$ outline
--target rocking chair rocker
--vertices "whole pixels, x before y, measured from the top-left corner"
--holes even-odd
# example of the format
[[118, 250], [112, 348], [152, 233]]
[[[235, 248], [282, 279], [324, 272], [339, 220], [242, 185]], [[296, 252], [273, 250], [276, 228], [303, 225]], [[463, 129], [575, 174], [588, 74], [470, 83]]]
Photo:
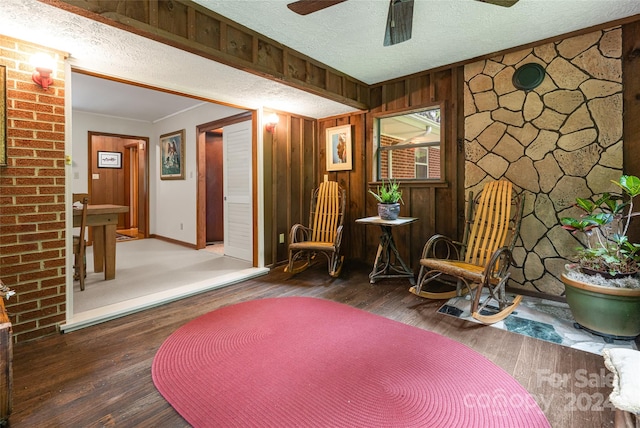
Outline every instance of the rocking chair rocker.
[[293, 274], [301, 272], [311, 265], [311, 261], [319, 254], [323, 254], [328, 259], [328, 270], [331, 277], [339, 277], [343, 264], [344, 256], [340, 256], [340, 247], [342, 238], [344, 211], [345, 213], [346, 195], [345, 190], [340, 187], [337, 182], [328, 181], [320, 184], [320, 186], [312, 192], [309, 228], [299, 224], [295, 224], [290, 231], [289, 243], [289, 261], [284, 271]]
[[[469, 195], [463, 242], [457, 242], [442, 235], [434, 235], [425, 244], [420, 261], [420, 269], [417, 285], [411, 288], [410, 292], [429, 299], [448, 299], [468, 293], [472, 295], [471, 310], [472, 317], [488, 325], [506, 318], [520, 303], [522, 296], [518, 295], [509, 301], [505, 292], [505, 286], [510, 276], [508, 269], [512, 262], [512, 252], [519, 233], [523, 208], [523, 194], [514, 195], [511, 183], [503, 180], [486, 183], [481, 193], [474, 200], [472, 191]], [[426, 290], [425, 286], [436, 280], [442, 283], [455, 285], [455, 290], [440, 292]], [[498, 305], [498, 312], [490, 315], [484, 313], [491, 301], [496, 301]], [[482, 291], [486, 287], [489, 294], [481, 303]]]

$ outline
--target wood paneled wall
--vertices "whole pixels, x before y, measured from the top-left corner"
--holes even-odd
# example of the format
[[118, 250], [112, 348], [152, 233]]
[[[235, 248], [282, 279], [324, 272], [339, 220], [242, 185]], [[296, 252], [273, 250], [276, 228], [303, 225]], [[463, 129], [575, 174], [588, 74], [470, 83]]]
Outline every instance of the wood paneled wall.
[[[315, 130], [316, 121], [279, 112], [280, 122], [273, 135], [265, 134], [265, 173], [269, 178], [265, 211], [268, 217], [273, 212], [273, 218], [266, 221], [266, 265], [284, 262], [287, 258], [286, 243], [278, 244], [278, 233], [287, 233], [291, 225], [299, 221], [308, 223], [309, 193], [327, 175], [328, 179], [338, 181], [347, 191], [347, 207], [343, 248], [346, 260], [373, 261], [381, 230], [355, 223], [356, 218], [377, 215], [376, 200], [366, 192], [378, 185], [373, 176], [374, 153], [373, 124], [375, 116], [439, 105], [442, 109], [444, 162], [443, 179], [439, 181], [402, 183], [405, 204], [401, 208], [401, 215], [416, 217], [420, 220], [410, 226], [394, 229], [394, 236], [404, 260], [417, 272], [420, 254], [425, 241], [436, 232], [460, 238], [463, 231], [465, 194], [464, 187], [464, 128], [463, 65], [423, 72], [375, 85], [370, 88], [370, 110], [347, 115], [319, 119]], [[640, 21], [623, 24], [624, 110], [624, 173], [640, 175], [640, 167], [637, 152], [640, 142], [640, 127], [636, 118], [640, 112], [640, 79], [637, 72], [640, 55]], [[347, 125], [352, 125], [352, 139], [353, 167], [351, 171], [328, 172], [326, 168], [325, 137], [326, 128]]]
[[[622, 26], [622, 38], [623, 114], [623, 170], [625, 174], [640, 176], [640, 75], [640, 20]], [[629, 235], [633, 242], [640, 242], [640, 221], [636, 220], [631, 223]]]
[[[441, 180], [403, 184], [405, 205], [401, 209], [401, 214], [420, 219], [409, 227], [396, 230], [396, 242], [409, 250], [400, 255], [417, 271], [418, 260], [425, 242], [432, 234], [439, 233], [458, 238], [461, 233], [464, 217], [464, 195], [463, 191], [464, 173], [462, 147], [456, 142], [464, 136], [463, 105], [463, 68], [454, 67], [435, 72], [426, 72], [389, 82], [372, 88], [372, 97], [381, 102], [373, 106], [367, 122], [368, 136], [368, 163], [372, 166], [374, 157], [373, 149], [374, 145], [372, 132], [374, 119], [377, 115], [403, 111], [436, 105], [440, 105], [442, 118], [441, 143], [443, 158], [443, 167]], [[368, 200], [371, 214], [376, 212], [376, 202], [371, 196]], [[368, 167], [367, 182], [374, 182], [372, 167]], [[367, 244], [371, 246], [371, 237], [367, 236]]]
[[[317, 155], [316, 143], [316, 123], [314, 119], [283, 112], [265, 111], [265, 116], [274, 113], [278, 115], [279, 121], [273, 132], [263, 130], [264, 152], [264, 195], [265, 228], [264, 232], [265, 246], [265, 265], [270, 266], [288, 259], [287, 245], [291, 226], [297, 223], [308, 225], [309, 217], [309, 204], [312, 190], [317, 184], [316, 180], [315, 159]], [[284, 242], [280, 243], [280, 237], [284, 233]]]
[[[462, 92], [462, 69], [454, 68], [434, 73], [426, 73], [382, 84], [373, 88], [372, 95], [377, 101], [376, 107], [369, 111], [317, 120], [294, 115], [290, 113], [276, 112], [280, 121], [273, 132], [264, 131], [265, 225], [265, 265], [272, 266], [286, 261], [289, 230], [294, 223], [308, 224], [311, 191], [327, 176], [328, 180], [336, 181], [347, 190], [347, 202], [342, 249], [346, 259], [373, 262], [380, 234], [379, 229], [354, 223], [357, 218], [377, 215], [377, 204], [367, 189], [375, 189], [378, 184], [373, 177], [374, 153], [372, 129], [374, 117], [379, 114], [385, 114], [438, 105], [442, 107], [443, 125], [442, 130], [444, 161], [442, 180], [425, 182], [402, 183], [404, 204], [401, 208], [401, 215], [420, 218], [415, 224], [394, 230], [394, 237], [404, 260], [417, 271], [418, 261], [424, 242], [437, 231], [457, 238], [461, 232], [464, 215], [463, 175], [464, 157], [456, 140], [463, 137]], [[326, 130], [330, 127], [352, 125], [352, 169], [348, 171], [326, 171]], [[280, 243], [280, 235], [284, 233], [284, 243]], [[265, 110], [265, 116], [273, 112]]]
[[[347, 205], [344, 220], [343, 240], [341, 248], [346, 260], [352, 259], [367, 260], [365, 247], [362, 242], [364, 235], [361, 230], [364, 226], [355, 224], [355, 219], [375, 214], [367, 214], [366, 172], [367, 168], [366, 141], [366, 114], [361, 112], [356, 114], [348, 115], [320, 120], [318, 124], [318, 155], [316, 159], [316, 168], [318, 172], [317, 183], [323, 181], [325, 174], [330, 181], [337, 181], [346, 191]], [[327, 171], [326, 164], [326, 130], [330, 127], [351, 125], [352, 143], [352, 169], [348, 171]]]
[[[91, 139], [89, 155], [89, 164], [91, 168], [89, 176], [89, 191], [91, 204], [113, 204], [130, 206], [129, 202], [125, 195], [125, 183], [126, 179], [124, 166], [125, 144], [137, 144], [139, 140], [131, 140], [109, 135], [90, 133], [89, 138]], [[121, 154], [121, 168], [98, 168], [98, 151], [116, 152]], [[125, 214], [119, 214], [118, 228], [122, 228], [126, 227]]]
[[[288, 236], [291, 226], [296, 223], [308, 224], [310, 193], [325, 177], [340, 184], [347, 192], [347, 204], [342, 247], [346, 260], [373, 261], [380, 234], [380, 229], [354, 223], [357, 218], [377, 215], [377, 202], [367, 191], [378, 186], [373, 175], [375, 156], [372, 130], [374, 118], [378, 115], [440, 105], [443, 117], [442, 140], [444, 159], [442, 180], [402, 183], [404, 204], [401, 208], [401, 216], [417, 217], [419, 221], [411, 225], [394, 230], [394, 237], [404, 260], [417, 271], [419, 257], [426, 240], [436, 232], [458, 237], [462, 230], [464, 198], [464, 157], [457, 140], [463, 138], [462, 83], [462, 68], [455, 67], [436, 72], [423, 73], [376, 85], [371, 89], [371, 97], [375, 104], [370, 111], [321, 119], [317, 121], [288, 113], [276, 112], [280, 120], [273, 133], [264, 130], [265, 196], [265, 265], [270, 266], [286, 261]], [[326, 130], [331, 127], [351, 125], [352, 139], [352, 169], [348, 171], [326, 171]], [[279, 243], [281, 233], [285, 233], [285, 243]]]

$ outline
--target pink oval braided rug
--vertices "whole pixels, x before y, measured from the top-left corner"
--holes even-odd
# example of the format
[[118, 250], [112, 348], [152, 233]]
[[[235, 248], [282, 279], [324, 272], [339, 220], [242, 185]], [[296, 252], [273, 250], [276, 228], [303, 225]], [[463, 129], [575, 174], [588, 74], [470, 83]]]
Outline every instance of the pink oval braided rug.
[[194, 427], [538, 427], [548, 427], [549, 423], [534, 399], [515, 379], [483, 356], [464, 345], [440, 335], [385, 318], [342, 304], [314, 298], [289, 297], [255, 300], [224, 307], [199, 317], [178, 329], [162, 344], [153, 361], [152, 370], [153, 380], [160, 393]]

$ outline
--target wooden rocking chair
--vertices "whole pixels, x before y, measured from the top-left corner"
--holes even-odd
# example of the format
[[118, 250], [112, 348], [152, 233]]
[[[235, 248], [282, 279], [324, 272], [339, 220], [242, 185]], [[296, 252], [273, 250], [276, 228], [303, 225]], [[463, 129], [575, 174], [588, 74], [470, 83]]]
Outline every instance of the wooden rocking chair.
[[[486, 324], [491, 324], [506, 318], [520, 303], [522, 296], [518, 295], [510, 302], [505, 294], [505, 286], [510, 275], [508, 269], [512, 262], [512, 253], [519, 232], [523, 208], [523, 196], [513, 194], [512, 183], [502, 180], [486, 183], [481, 193], [474, 200], [472, 191], [469, 195], [465, 228], [462, 244], [442, 235], [434, 235], [425, 244], [420, 261], [420, 269], [417, 285], [409, 290], [414, 294], [430, 299], [448, 299], [468, 293], [472, 294], [471, 313], [474, 318]], [[455, 285], [455, 290], [441, 292], [425, 290], [426, 285], [436, 280], [441, 283]], [[487, 315], [482, 313], [494, 299], [498, 304], [498, 313]], [[485, 287], [490, 294], [481, 302], [482, 291]]]
[[291, 228], [289, 239], [289, 261], [284, 271], [294, 274], [302, 271], [309, 267], [312, 261], [319, 253], [327, 257], [329, 274], [333, 277], [339, 277], [342, 268], [344, 257], [339, 255], [342, 236], [346, 197], [345, 190], [340, 187], [337, 182], [328, 181], [320, 184], [320, 186], [312, 192], [309, 228], [297, 223]]

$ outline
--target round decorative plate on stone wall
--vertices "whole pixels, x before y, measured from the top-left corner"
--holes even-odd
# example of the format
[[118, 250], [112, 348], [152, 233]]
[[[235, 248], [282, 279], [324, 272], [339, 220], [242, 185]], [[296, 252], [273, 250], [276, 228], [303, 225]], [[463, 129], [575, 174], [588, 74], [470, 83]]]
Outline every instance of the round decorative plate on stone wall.
[[528, 90], [532, 90], [541, 84], [545, 76], [545, 69], [540, 64], [534, 63], [530, 63], [520, 66], [515, 72], [512, 80], [514, 85], [517, 89]]

